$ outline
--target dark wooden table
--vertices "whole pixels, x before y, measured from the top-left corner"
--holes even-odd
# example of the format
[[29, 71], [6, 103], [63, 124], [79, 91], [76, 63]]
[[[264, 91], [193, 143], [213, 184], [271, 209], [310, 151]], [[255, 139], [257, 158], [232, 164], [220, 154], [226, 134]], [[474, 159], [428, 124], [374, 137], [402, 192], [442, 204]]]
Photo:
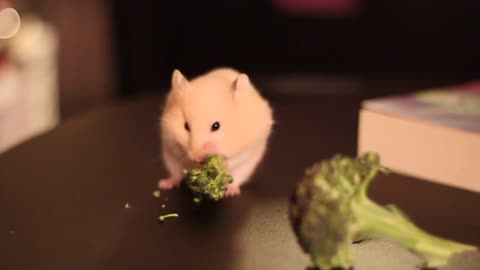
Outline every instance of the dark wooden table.
[[[230, 198], [216, 204], [194, 205], [186, 188], [162, 193], [159, 200], [152, 196], [158, 178], [165, 175], [165, 170], [159, 158], [157, 120], [161, 102], [161, 96], [146, 96], [130, 102], [98, 109], [66, 122], [48, 134], [31, 140], [0, 156], [0, 270], [39, 269], [246, 269], [304, 269], [309, 262], [301, 252], [289, 227], [286, 213], [288, 197], [304, 170], [314, 162], [339, 152], [354, 155], [356, 147], [357, 116], [360, 97], [335, 95], [291, 98], [284, 95], [271, 95], [278, 123], [274, 131], [268, 153], [257, 173], [240, 197]], [[373, 185], [370, 194], [379, 203], [395, 203], [404, 209], [421, 227], [441, 236], [473, 244], [480, 245], [480, 195], [465, 191], [397, 175], [380, 176]], [[181, 216], [160, 225], [158, 215], [177, 211]], [[409, 263], [393, 259], [389, 269], [409, 269]]]

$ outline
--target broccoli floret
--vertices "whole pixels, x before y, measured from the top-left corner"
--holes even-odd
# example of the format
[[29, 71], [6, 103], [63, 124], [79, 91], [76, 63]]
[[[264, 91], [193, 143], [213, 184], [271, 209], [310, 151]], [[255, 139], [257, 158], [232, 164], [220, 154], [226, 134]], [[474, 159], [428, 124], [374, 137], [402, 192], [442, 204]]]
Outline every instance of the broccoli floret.
[[416, 226], [400, 209], [393, 205], [381, 206], [367, 197], [368, 186], [379, 172], [389, 173], [387, 169], [381, 165], [378, 154], [370, 152], [356, 158], [340, 155], [336, 155], [330, 159], [315, 163], [311, 168], [307, 169], [303, 178], [298, 184], [296, 189], [291, 198], [289, 210], [289, 216], [292, 228], [303, 251], [309, 255], [314, 266], [321, 269], [344, 268], [352, 267], [354, 258], [350, 248], [350, 244], [359, 241], [373, 239], [383, 239], [393, 241], [401, 245], [424, 258], [426, 267], [438, 267], [446, 264], [453, 254], [476, 249], [476, 247], [440, 238], [430, 234]]
[[227, 188], [227, 185], [233, 182], [232, 176], [224, 169], [223, 158], [218, 155], [208, 155], [200, 168], [196, 168], [189, 171], [184, 169], [184, 173], [187, 177], [186, 184], [191, 189], [194, 194], [194, 202], [198, 203], [205, 198], [215, 201], [222, 199]]

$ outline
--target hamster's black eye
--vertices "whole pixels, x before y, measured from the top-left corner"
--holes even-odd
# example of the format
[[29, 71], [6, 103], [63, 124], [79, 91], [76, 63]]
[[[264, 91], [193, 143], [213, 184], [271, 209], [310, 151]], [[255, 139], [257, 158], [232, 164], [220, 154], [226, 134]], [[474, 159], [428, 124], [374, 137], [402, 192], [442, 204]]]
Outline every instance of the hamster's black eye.
[[184, 128], [188, 131], [190, 131], [190, 128], [188, 123], [186, 122], [185, 121]]
[[218, 122], [214, 122], [216, 123], [212, 124], [211, 129], [212, 133], [214, 131], [217, 131], [220, 127], [220, 123]]

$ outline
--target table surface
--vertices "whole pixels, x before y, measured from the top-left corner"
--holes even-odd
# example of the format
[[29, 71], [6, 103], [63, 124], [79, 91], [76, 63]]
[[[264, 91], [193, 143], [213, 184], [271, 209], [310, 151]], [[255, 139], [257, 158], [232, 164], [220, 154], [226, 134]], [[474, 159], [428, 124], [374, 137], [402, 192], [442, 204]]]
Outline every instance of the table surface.
[[[192, 202], [190, 193], [184, 188], [162, 193], [159, 200], [152, 196], [158, 178], [165, 176], [165, 169], [159, 157], [158, 125], [157, 120], [162, 100], [160, 96], [145, 96], [129, 102], [100, 108], [68, 121], [49, 133], [31, 140], [0, 156], [0, 255], [0, 269], [232, 269], [304, 269], [309, 259], [301, 252], [288, 223], [286, 211], [288, 200], [295, 183], [302, 175], [304, 169], [316, 161], [329, 157], [338, 152], [355, 155], [357, 120], [360, 97], [351, 96], [324, 96], [292, 98], [278, 95], [271, 97], [277, 121], [266, 156], [250, 184], [244, 187], [242, 195], [213, 204], [196, 205]], [[404, 209], [420, 227], [444, 237], [480, 246], [480, 195], [470, 192], [398, 175], [380, 176], [373, 184], [369, 195], [379, 203], [394, 203]], [[411, 254], [382, 243], [371, 242], [355, 252], [373, 257], [363, 264], [359, 255], [356, 269], [375, 269], [367, 263], [375, 262], [377, 269], [409, 269], [416, 260]], [[158, 222], [158, 215], [172, 212], [180, 213], [180, 217], [162, 224]], [[386, 249], [394, 253], [381, 255]]]

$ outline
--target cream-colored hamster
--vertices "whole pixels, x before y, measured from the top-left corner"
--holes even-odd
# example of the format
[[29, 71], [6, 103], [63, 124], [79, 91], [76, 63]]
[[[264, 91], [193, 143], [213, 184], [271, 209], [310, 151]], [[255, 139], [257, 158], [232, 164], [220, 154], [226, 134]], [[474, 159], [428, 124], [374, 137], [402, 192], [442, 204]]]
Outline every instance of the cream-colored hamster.
[[172, 75], [170, 92], [168, 93], [160, 121], [163, 160], [169, 173], [168, 177], [159, 181], [159, 189], [170, 189], [179, 185], [183, 177], [182, 172], [184, 168], [191, 169], [204, 159], [207, 154], [219, 154], [226, 158], [226, 167], [232, 175], [234, 182], [228, 186], [225, 196], [232, 196], [240, 194], [240, 186], [248, 181], [263, 158], [266, 150], [274, 121], [272, 110], [269, 103], [257, 90], [250, 81], [247, 75], [230, 68], [218, 68], [190, 80], [184, 77], [179, 70], [175, 70]]

